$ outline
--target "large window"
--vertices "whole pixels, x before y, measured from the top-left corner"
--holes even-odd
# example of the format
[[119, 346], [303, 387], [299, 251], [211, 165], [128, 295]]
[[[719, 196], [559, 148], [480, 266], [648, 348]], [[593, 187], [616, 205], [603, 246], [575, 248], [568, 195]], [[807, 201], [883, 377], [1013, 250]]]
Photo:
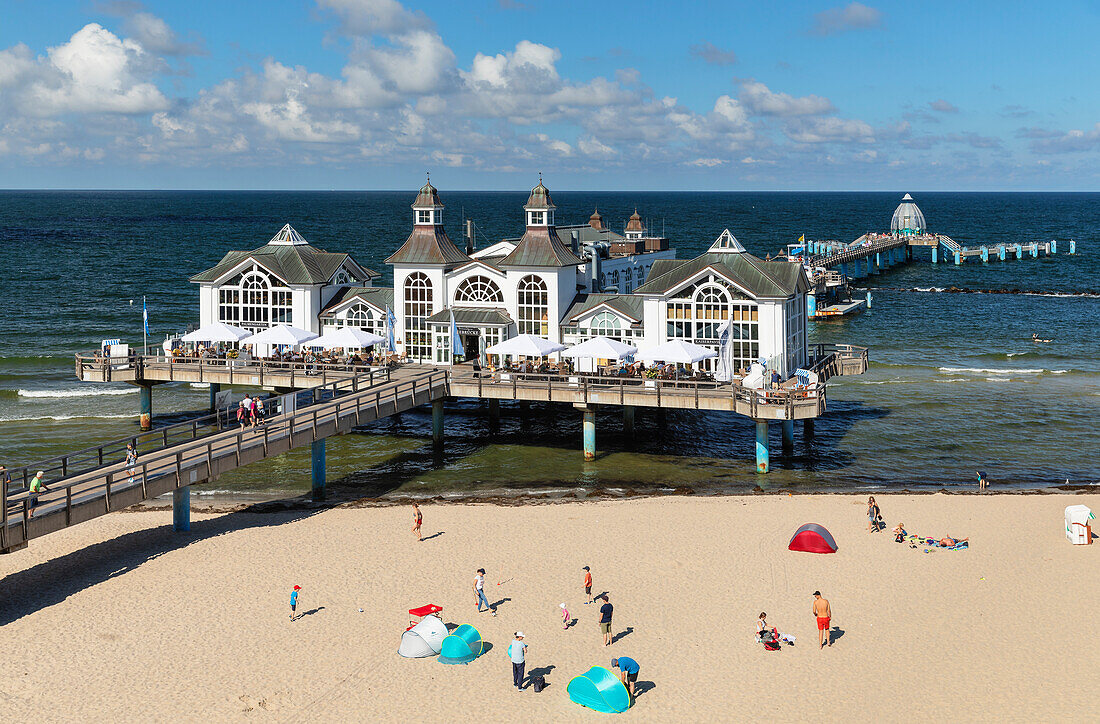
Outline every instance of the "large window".
[[784, 306], [786, 322], [786, 349], [787, 375], [791, 374], [805, 362], [806, 336], [806, 320], [807, 316], [805, 298], [797, 293], [794, 298], [786, 301]]
[[463, 281], [456, 290], [454, 299], [456, 304], [503, 304], [503, 296], [498, 286], [486, 276], [473, 276]]
[[[728, 320], [730, 324], [730, 336], [734, 363], [737, 368], [746, 367], [759, 358], [759, 330], [757, 305], [738, 294], [724, 279], [712, 274], [700, 280], [695, 284], [679, 292], [666, 303], [666, 332], [669, 339], [684, 339], [718, 351], [719, 327]], [[713, 370], [716, 360], [710, 359], [701, 363], [704, 368]]]
[[593, 336], [603, 336], [622, 341], [622, 331], [620, 318], [610, 312], [604, 311], [595, 315], [590, 322], [590, 331]]
[[518, 286], [518, 330], [520, 334], [532, 334], [545, 337], [548, 333], [548, 293], [546, 284], [539, 276], [529, 275], [521, 279]]
[[730, 333], [730, 343], [732, 347], [732, 355], [735, 369], [747, 368], [753, 363], [757, 362], [760, 356], [758, 308], [756, 304], [748, 301], [738, 301], [731, 306]]
[[407, 276], [404, 286], [404, 319], [405, 353], [410, 360], [432, 360], [431, 332], [426, 321], [432, 312], [432, 288], [430, 279], [420, 271]]
[[356, 303], [345, 312], [344, 319], [338, 322], [338, 327], [356, 327], [380, 336], [385, 336], [384, 326], [385, 327], [384, 315], [363, 303]]
[[718, 328], [729, 316], [729, 297], [723, 288], [713, 285], [704, 285], [697, 289], [694, 296], [695, 318], [694, 336], [696, 340], [718, 341]]
[[292, 323], [292, 291], [254, 264], [251, 269], [243, 272], [218, 288], [218, 319], [222, 322], [257, 332], [276, 325]]

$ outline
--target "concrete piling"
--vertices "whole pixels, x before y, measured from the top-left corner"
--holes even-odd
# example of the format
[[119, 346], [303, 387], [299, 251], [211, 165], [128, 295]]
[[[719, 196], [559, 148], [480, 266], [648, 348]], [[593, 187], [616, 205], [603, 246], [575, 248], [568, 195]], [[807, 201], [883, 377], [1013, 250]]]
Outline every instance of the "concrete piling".
[[325, 486], [326, 482], [326, 440], [322, 438], [311, 443], [312, 494], [312, 500], [316, 502], [324, 501], [326, 496]]
[[173, 490], [173, 527], [176, 532], [186, 532], [190, 531], [190, 486], [183, 486]]
[[756, 460], [758, 473], [767, 473], [769, 470], [768, 421], [757, 420], [756, 423]]

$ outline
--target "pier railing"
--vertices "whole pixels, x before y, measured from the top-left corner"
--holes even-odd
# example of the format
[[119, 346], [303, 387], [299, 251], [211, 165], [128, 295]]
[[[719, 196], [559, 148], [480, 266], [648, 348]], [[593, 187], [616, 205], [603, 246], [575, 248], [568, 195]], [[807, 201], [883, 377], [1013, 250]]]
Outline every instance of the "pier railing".
[[[174, 481], [174, 487], [182, 487], [196, 481], [184, 479], [184, 469], [204, 466], [206, 476], [215, 474], [215, 460], [228, 457], [240, 464], [244, 451], [262, 448], [265, 458], [270, 446], [281, 453], [302, 439], [318, 439], [318, 427], [326, 424], [336, 430], [351, 417], [358, 419], [373, 412], [376, 417], [397, 411], [400, 399], [422, 405], [426, 393], [445, 393], [447, 370], [426, 370], [416, 377], [393, 381], [365, 375], [335, 381], [326, 386], [293, 393], [298, 396], [310, 396], [311, 400], [284, 414], [271, 415], [263, 425], [253, 428], [207, 430], [205, 434], [189, 440], [170, 437], [168, 444], [142, 453], [135, 465], [127, 467], [124, 454], [120, 461], [116, 456], [102, 465], [57, 479], [46, 479], [48, 490], [39, 494], [36, 519], [64, 511], [62, 527], [78, 522], [74, 509], [102, 497], [104, 507], [97, 515], [113, 510], [112, 496], [140, 488], [136, 501], [150, 497], [147, 485], [167, 477]], [[28, 540], [31, 519], [29, 490], [25, 487], [9, 490], [8, 486], [0, 485], [4, 518], [0, 531], [0, 550]], [[14, 471], [23, 476], [46, 468], [22, 465]], [[125, 449], [127, 438], [101, 446], [106, 450]], [[10, 531], [13, 516], [20, 531]]]
[[157, 381], [206, 382], [206, 373], [216, 373], [216, 381], [231, 385], [239, 381], [234, 378], [240, 376], [239, 384], [266, 385], [270, 378], [276, 378], [281, 385], [289, 379], [289, 387], [327, 385], [330, 379], [345, 379], [350, 376], [390, 369], [389, 365], [370, 365], [363, 363], [339, 362], [296, 362], [251, 358], [232, 359], [209, 357], [196, 358], [155, 355], [144, 356], [133, 353], [126, 357], [104, 357], [100, 355], [76, 354], [75, 358], [77, 378], [84, 380], [89, 379], [88, 372], [93, 372], [96, 382], [128, 381], [151, 376]]

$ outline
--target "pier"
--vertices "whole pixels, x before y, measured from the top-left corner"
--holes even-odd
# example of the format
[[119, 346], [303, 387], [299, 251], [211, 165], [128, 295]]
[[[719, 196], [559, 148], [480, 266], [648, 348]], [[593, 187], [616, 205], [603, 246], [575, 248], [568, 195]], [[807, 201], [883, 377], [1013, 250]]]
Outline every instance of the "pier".
[[[237, 426], [231, 409], [10, 470], [14, 483], [2, 487], [4, 523], [0, 528], [0, 552], [23, 548], [31, 539], [173, 492], [174, 528], [187, 531], [190, 524], [190, 485], [205, 483], [233, 469], [309, 445], [312, 452], [313, 500], [325, 498], [325, 440], [364, 424], [423, 405], [432, 405], [432, 436], [435, 446], [444, 444], [444, 400], [450, 398], [487, 399], [490, 418], [499, 413], [500, 401], [560, 403], [580, 411], [586, 460], [596, 458], [596, 408], [616, 406], [622, 408], [624, 426], [632, 426], [636, 407], [732, 412], [755, 420], [757, 440], [757, 471], [767, 472], [769, 466], [768, 423], [780, 422], [784, 453], [791, 449], [795, 421], [803, 421], [806, 435], [812, 436], [813, 421], [827, 411], [826, 381], [833, 376], [864, 373], [868, 364], [867, 349], [848, 345], [811, 347], [811, 369], [820, 380], [812, 386], [751, 389], [728, 383], [571, 375], [488, 373], [468, 364], [440, 369], [407, 364], [393, 369], [258, 361], [231, 365], [232, 360], [202, 359], [179, 362], [157, 355], [133, 355], [123, 358], [76, 355], [78, 379], [93, 382], [127, 382], [145, 389], [137, 416], [152, 424], [154, 386], [170, 382], [205, 382], [215, 385], [265, 386], [281, 394], [268, 400], [274, 411], [265, 424], [254, 428]], [[49, 489], [41, 494], [32, 516], [29, 481], [40, 470]], [[129, 468], [125, 461], [127, 442], [135, 443], [139, 463]]]

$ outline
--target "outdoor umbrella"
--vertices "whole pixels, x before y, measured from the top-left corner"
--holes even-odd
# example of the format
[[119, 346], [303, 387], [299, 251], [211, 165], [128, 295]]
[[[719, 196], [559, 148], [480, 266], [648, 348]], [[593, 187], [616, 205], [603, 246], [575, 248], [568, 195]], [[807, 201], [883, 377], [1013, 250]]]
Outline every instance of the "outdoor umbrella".
[[317, 338], [318, 335], [310, 331], [286, 325], [279, 325], [245, 338], [240, 341], [245, 344], [261, 344], [287, 346], [298, 346], [307, 341]]
[[659, 361], [669, 363], [693, 364], [702, 360], [719, 356], [716, 351], [682, 340], [673, 340], [657, 346], [643, 350], [637, 354], [637, 358], [644, 361]]
[[339, 329], [327, 331], [321, 336], [304, 343], [304, 347], [329, 349], [340, 348], [364, 348], [384, 342], [385, 338], [355, 327], [345, 327]]
[[238, 342], [252, 333], [247, 330], [220, 322], [216, 322], [204, 326], [183, 336], [180, 341], [187, 342]]
[[565, 350], [562, 354], [563, 357], [580, 358], [609, 359], [618, 360], [635, 355], [639, 350], [635, 347], [607, 337], [599, 336]]
[[533, 357], [543, 357], [565, 349], [565, 346], [531, 334], [521, 334], [487, 348], [486, 353], [505, 356], [510, 355], [514, 356], [519, 355]]

